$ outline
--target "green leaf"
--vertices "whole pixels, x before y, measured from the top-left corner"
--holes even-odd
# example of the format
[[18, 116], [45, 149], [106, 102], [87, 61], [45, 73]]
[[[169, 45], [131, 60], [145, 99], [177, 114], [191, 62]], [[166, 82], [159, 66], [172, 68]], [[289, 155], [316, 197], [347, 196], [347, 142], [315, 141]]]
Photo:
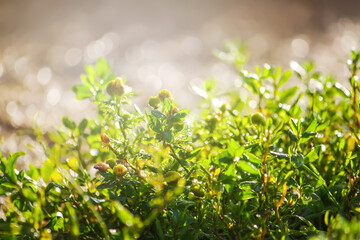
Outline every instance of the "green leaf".
[[96, 187], [98, 190], [103, 189], [108, 189], [114, 186], [115, 186], [115, 182], [113, 181], [109, 182], [107, 182], [103, 183]]
[[203, 148], [198, 148], [192, 151], [188, 154], [188, 158], [192, 158], [196, 156]]
[[282, 103], [286, 103], [297, 93], [298, 87], [296, 86], [291, 88], [290, 88], [283, 91], [279, 92], [278, 96], [279, 96], [281, 104]]
[[304, 131], [307, 132], [315, 132], [316, 130], [317, 125], [317, 121], [315, 120], [314, 120], [310, 123], [309, 127]]
[[95, 97], [96, 101], [100, 101], [99, 102], [107, 100], [107, 97], [103, 94], [101, 90], [100, 90], [96, 92], [96, 96]]
[[76, 94], [76, 98], [77, 100], [81, 100], [92, 97], [95, 95], [89, 89], [89, 88], [84, 85], [76, 85], [72, 87], [72, 91]]
[[264, 80], [265, 78], [269, 77], [269, 75], [271, 71], [271, 67], [267, 64], [265, 64], [263, 68], [263, 70], [261, 76]]
[[173, 106], [169, 99], [167, 98], [165, 98], [163, 104], [165, 113], [166, 112], [167, 112], [171, 113], [173, 110]]
[[255, 175], [259, 175], [259, 172], [257, 168], [255, 167], [250, 163], [246, 162], [242, 160], [239, 160], [237, 164], [237, 168], [238, 167], [242, 170], [250, 174]]
[[62, 135], [57, 132], [49, 132], [48, 135], [51, 140], [56, 143], [61, 143], [65, 141], [65, 140], [62, 136]]
[[271, 154], [275, 156], [279, 159], [289, 159], [289, 155], [284, 153], [280, 153], [272, 151], [270, 151]]
[[295, 163], [296, 167], [298, 168], [302, 166], [304, 162], [304, 157], [301, 155], [295, 155], [291, 156], [291, 161]]
[[120, 220], [123, 223], [127, 226], [130, 227], [134, 225], [137, 222], [136, 219], [129, 210], [128, 210], [122, 205], [117, 201], [112, 202], [112, 205], [115, 210], [117, 216]]
[[85, 129], [86, 128], [88, 124], [88, 120], [87, 119], [83, 119], [80, 123], [78, 128], [79, 130], [79, 134], [83, 134]]
[[278, 87], [282, 86], [284, 84], [289, 80], [292, 75], [292, 74], [291, 70], [286, 70], [283, 74], [279, 80], [278, 85]]
[[156, 233], [159, 238], [159, 240], [163, 240], [166, 239], [164, 234], [162, 228], [161, 224], [158, 218], [156, 218], [155, 221], [155, 225]]
[[256, 166], [259, 166], [257, 165], [261, 164], [261, 159], [255, 155], [249, 152], [247, 152], [244, 154], [243, 155], [245, 158], [245, 160], [250, 162]]
[[156, 117], [157, 118], [161, 119], [165, 119], [166, 117], [163, 113], [158, 110], [154, 110], [156, 109], [152, 110], [151, 111], [152, 115]]
[[58, 232], [58, 231], [62, 231], [64, 228], [64, 218], [59, 216], [55, 217], [54, 217], [51, 222], [51, 224], [54, 230]]
[[8, 155], [7, 163], [6, 168], [6, 170], [7, 174], [13, 183], [15, 183], [17, 182], [17, 178], [15, 170], [15, 163], [17, 159], [21, 156], [25, 155], [25, 153], [23, 152], [15, 152], [17, 153], [12, 153]]
[[216, 157], [216, 159], [220, 165], [221, 164], [228, 166], [227, 165], [233, 162], [233, 158], [229, 153], [227, 150], [225, 150], [221, 151]]
[[288, 133], [291, 140], [292, 141], [297, 142], [298, 141], [297, 137], [291, 129], [289, 129]]
[[296, 120], [292, 118], [290, 121], [290, 125], [291, 129], [296, 136], [299, 135], [298, 129], [298, 125], [296, 124], [299, 124], [299, 119], [297, 122]]
[[101, 147], [101, 141], [99, 135], [90, 134], [86, 139], [90, 147], [94, 149], [97, 149]]
[[105, 202], [105, 200], [104, 199], [100, 199], [92, 197], [90, 197], [90, 200], [92, 204], [99, 204]]
[[55, 165], [51, 160], [47, 159], [44, 163], [40, 170], [41, 176], [46, 184], [50, 179], [51, 175], [55, 169]]
[[337, 83], [334, 84], [334, 86], [337, 91], [341, 96], [342, 94], [342, 97], [347, 98], [351, 97], [351, 95], [350, 91], [341, 84], [337, 82]]
[[54, 182], [50, 182], [46, 187], [45, 190], [45, 194], [47, 194], [50, 190], [54, 188], [65, 189], [65, 187], [59, 184]]
[[110, 71], [110, 67], [104, 58], [99, 58], [99, 59], [96, 64], [96, 76], [101, 77], [99, 78], [104, 78], [108, 75]]
[[65, 127], [71, 130], [75, 130], [76, 128], [76, 123], [73, 121], [68, 117], [64, 117], [63, 116], [62, 121]]
[[246, 190], [241, 191], [235, 195], [235, 200], [240, 201], [248, 200], [256, 197], [256, 193], [250, 189], [246, 189]]
[[161, 133], [161, 129], [162, 127], [161, 123], [159, 119], [152, 115], [147, 114], [149, 115], [147, 115], [148, 119], [148, 123], [150, 128], [154, 131], [158, 133]]
[[24, 196], [24, 197], [33, 202], [37, 200], [37, 196], [36, 194], [31, 188], [27, 187], [23, 187], [22, 189], [21, 187], [21, 191]]
[[186, 117], [189, 112], [189, 109], [184, 109], [180, 111], [175, 114], [174, 117], [178, 119], [182, 119]]
[[252, 77], [246, 77], [246, 75], [243, 79], [244, 81], [250, 88], [254, 93], [259, 94], [260, 91], [259, 90], [260, 86], [259, 88], [259, 83], [257, 82], [258, 80]]
[[29, 165], [29, 169], [26, 173], [28, 176], [36, 181], [37, 181], [40, 175], [39, 176], [39, 171], [34, 165], [30, 163]]
[[276, 68], [274, 72], [272, 77], [274, 80], [278, 79], [281, 74], [281, 67], [280, 66], [276, 67]]
[[90, 81], [88, 77], [86, 77], [83, 73], [81, 76], [82, 83], [83, 82], [88, 89], [94, 89], [94, 87], [93, 82]]
[[289, 170], [291, 171], [287, 172], [284, 178], [284, 180], [286, 183], [289, 179], [294, 173], [294, 171], [293, 170]]
[[68, 211], [69, 215], [71, 225], [70, 223], [71, 230], [70, 232], [73, 237], [76, 238], [80, 235], [79, 224], [77, 217], [77, 213], [74, 208], [73, 208], [69, 202], [65, 202], [65, 205]]
[[164, 134], [164, 140], [169, 143], [173, 142], [173, 133], [169, 130], [165, 130], [163, 134]]
[[85, 71], [87, 72], [88, 76], [88, 81], [93, 84], [95, 81], [96, 72], [93, 66], [89, 65], [88, 65], [86, 66], [85, 67]]
[[313, 132], [304, 132], [301, 136], [299, 143], [304, 143], [311, 139], [312, 138], [317, 134]]
[[226, 171], [224, 173], [225, 176], [230, 177], [234, 177], [236, 176], [235, 171], [235, 163], [231, 163], [233, 164], [230, 164]]
[[304, 143], [306, 142], [315, 136], [317, 134], [313, 131], [315, 131], [317, 126], [317, 121], [315, 120], [313, 120], [309, 126], [301, 136], [301, 138], [299, 142], [300, 143]]
[[231, 139], [230, 143], [228, 145], [228, 151], [232, 157], [241, 157], [244, 151], [244, 147], [239, 145], [235, 140]]
[[318, 159], [318, 155], [315, 149], [314, 149], [308, 153], [305, 157], [304, 159], [305, 163], [313, 162], [317, 160]]

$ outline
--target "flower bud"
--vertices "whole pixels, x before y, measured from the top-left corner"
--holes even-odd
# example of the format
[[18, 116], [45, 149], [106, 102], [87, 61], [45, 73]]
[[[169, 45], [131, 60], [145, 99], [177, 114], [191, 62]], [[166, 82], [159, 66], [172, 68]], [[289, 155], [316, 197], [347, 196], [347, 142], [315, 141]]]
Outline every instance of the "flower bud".
[[111, 144], [110, 143], [110, 140], [108, 136], [106, 135], [108, 134], [102, 133], [101, 133], [100, 137], [102, 142], [107, 145]]
[[265, 125], [266, 121], [266, 120], [263, 114], [258, 112], [258, 113], [253, 114], [251, 118], [252, 123], [256, 125]]
[[158, 97], [162, 102], [166, 99], [164, 98], [168, 98], [170, 102], [173, 102], [173, 99], [171, 93], [167, 90], [162, 90], [158, 93]]
[[117, 177], [121, 177], [125, 176], [127, 172], [127, 168], [124, 166], [120, 164], [118, 165], [116, 165], [113, 169], [114, 173]]
[[108, 168], [109, 169], [110, 167], [108, 165], [102, 162], [99, 162], [95, 164], [94, 167], [96, 169], [101, 172], [106, 172]]
[[107, 86], [106, 90], [108, 94], [112, 97], [117, 96], [119, 97], [123, 95], [125, 91], [125, 88], [123, 84], [121, 79], [120, 78], [116, 78], [116, 79], [111, 81]]
[[196, 184], [192, 186], [190, 190], [190, 192], [194, 194], [196, 197], [200, 197], [200, 198], [205, 196], [204, 192], [203, 191], [200, 187], [200, 185]]
[[206, 117], [205, 121], [206, 121], [208, 125], [213, 126], [214, 126], [219, 122], [219, 118], [218, 117], [209, 115], [209, 116]]
[[159, 97], [155, 96], [151, 96], [148, 101], [148, 104], [155, 109], [156, 109], [158, 108], [160, 104], [160, 100]]
[[178, 172], [174, 171], [169, 171], [164, 175], [164, 179], [167, 184], [172, 185], [176, 185], [178, 181], [180, 178], [180, 174]]
[[131, 118], [131, 114], [128, 113], [124, 113], [123, 116], [124, 121], [126, 121], [130, 119]]

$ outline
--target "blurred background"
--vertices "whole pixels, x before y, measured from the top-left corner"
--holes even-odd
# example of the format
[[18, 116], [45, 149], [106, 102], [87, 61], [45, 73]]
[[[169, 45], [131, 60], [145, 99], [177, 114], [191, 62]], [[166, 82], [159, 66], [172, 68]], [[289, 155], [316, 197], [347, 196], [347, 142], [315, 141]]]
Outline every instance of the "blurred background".
[[98, 58], [103, 56], [108, 60], [116, 74], [127, 77], [127, 84], [141, 95], [134, 101], [140, 106], [145, 106], [147, 97], [155, 94], [161, 89], [169, 89], [181, 107], [194, 109], [198, 104], [198, 97], [189, 89], [190, 84], [201, 84], [202, 80], [215, 76], [224, 88], [233, 84], [236, 77], [229, 66], [216, 59], [213, 55], [214, 49], [221, 49], [225, 40], [240, 39], [247, 42], [251, 58], [249, 66], [260, 65], [266, 63], [288, 67], [290, 60], [302, 61], [313, 60], [317, 62], [318, 69], [325, 73], [331, 72], [341, 80], [346, 81], [347, 71], [343, 61], [348, 57], [350, 49], [359, 47], [360, 31], [360, 1], [300, 0], [275, 0], [271, 1], [235, 0], [220, 1], [216, 0], [164, 0], [150, 1], [146, 0], [108, 1], [83, 0], [73, 1], [24, 1], [0, 0], [0, 127], [1, 151], [4, 155], [14, 151], [24, 150], [28, 153], [20, 161], [42, 161], [41, 148], [29, 135], [18, 136], [18, 130], [25, 130], [35, 126], [41, 126], [44, 131], [59, 126], [62, 116], [69, 116], [77, 121], [95, 115], [93, 107], [86, 101], [76, 101], [71, 90], [72, 85], [80, 83], [80, 76], [85, 65], [95, 63]]

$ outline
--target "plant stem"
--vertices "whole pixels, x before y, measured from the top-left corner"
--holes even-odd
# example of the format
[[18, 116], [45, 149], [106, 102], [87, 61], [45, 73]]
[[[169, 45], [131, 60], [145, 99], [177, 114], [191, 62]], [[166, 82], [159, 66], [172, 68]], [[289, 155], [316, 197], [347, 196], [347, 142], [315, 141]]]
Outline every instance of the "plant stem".
[[174, 150], [172, 145], [169, 144], [169, 146], [174, 156], [177, 161], [183, 168], [187, 173], [188, 174], [191, 172], [184, 166]]
[[353, 93], [352, 103], [352, 107], [354, 111], [355, 119], [357, 125], [360, 129], [360, 122], [357, 111], [357, 89], [358, 89], [356, 77], [357, 71], [357, 66], [358, 58], [354, 59], [353, 58], [351, 65], [351, 76], [349, 80], [352, 87]]
[[269, 178], [267, 174], [267, 157], [269, 146], [270, 135], [270, 131], [269, 131], [266, 137], [266, 140], [264, 144], [264, 148], [262, 158], [262, 170], [261, 175], [262, 173], [263, 189], [263, 193], [265, 197], [264, 208], [265, 208], [264, 219], [263, 218], [264, 225], [265, 227], [261, 233], [260, 239], [264, 239], [266, 234], [267, 230], [266, 231], [267, 226], [266, 222], [269, 215], [268, 202], [269, 202], [268, 189], [268, 180]]

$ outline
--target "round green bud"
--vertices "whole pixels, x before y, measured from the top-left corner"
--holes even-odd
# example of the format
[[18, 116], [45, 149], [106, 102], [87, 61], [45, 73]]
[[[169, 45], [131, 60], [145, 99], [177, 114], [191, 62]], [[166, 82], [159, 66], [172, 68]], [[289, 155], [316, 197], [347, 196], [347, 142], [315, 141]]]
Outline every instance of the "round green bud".
[[191, 192], [189, 192], [188, 197], [189, 200], [194, 201], [199, 199], [195, 196], [196, 195]]
[[125, 88], [121, 79], [120, 78], [116, 78], [116, 79], [111, 81], [107, 86], [106, 90], [108, 94], [112, 97], [121, 97], [125, 92]]
[[203, 191], [198, 184], [194, 185], [193, 185], [190, 190], [190, 192], [191, 192], [197, 197], [204, 197], [205, 195]]
[[258, 113], [253, 114], [251, 118], [252, 123], [256, 125], [262, 125], [264, 126], [266, 122], [266, 119], [262, 113], [256, 112]]
[[123, 115], [123, 119], [126, 121], [130, 119], [131, 118], [131, 114], [127, 113], [124, 113]]
[[175, 171], [169, 171], [164, 175], [164, 179], [167, 184], [172, 185], [176, 185], [176, 184], [180, 178], [181, 177], [179, 173]]
[[205, 120], [208, 124], [208, 125], [215, 126], [219, 120], [217, 117], [209, 115], [210, 116], [207, 116]]
[[160, 104], [160, 100], [159, 97], [155, 96], [151, 96], [148, 101], [148, 105], [154, 108], [155, 109], [157, 109], [158, 108]]
[[121, 177], [125, 176], [127, 172], [127, 168], [124, 166], [120, 164], [118, 165], [116, 165], [113, 169], [114, 173], [117, 177]]
[[166, 99], [164, 98], [168, 98], [171, 103], [173, 100], [171, 93], [167, 90], [163, 89], [165, 90], [161, 90], [158, 94], [158, 97], [162, 102]]

